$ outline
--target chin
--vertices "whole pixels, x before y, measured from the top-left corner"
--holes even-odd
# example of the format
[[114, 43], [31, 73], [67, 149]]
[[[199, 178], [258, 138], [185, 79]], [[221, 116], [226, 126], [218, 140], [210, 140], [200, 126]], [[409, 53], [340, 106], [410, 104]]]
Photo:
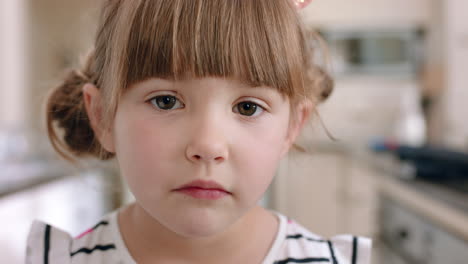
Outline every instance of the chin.
[[173, 222], [169, 228], [174, 232], [183, 237], [188, 238], [205, 238], [215, 236], [224, 232], [232, 225], [234, 221], [220, 216], [216, 217], [205, 217], [189, 216], [182, 219]]
[[154, 205], [146, 207], [146, 212], [163, 227], [167, 230], [181, 237], [194, 239], [197, 238], [209, 238], [223, 233], [230, 229], [241, 217], [243, 209], [234, 207], [230, 204], [225, 204], [214, 206], [207, 206], [206, 204], [182, 203], [177, 200], [177, 203], [167, 204], [154, 206]]
[[238, 219], [233, 215], [221, 210], [203, 209], [197, 208], [199, 209], [185, 210], [177, 215], [173, 215], [166, 220], [172, 219], [169, 221], [164, 221], [163, 225], [168, 229], [182, 237], [187, 238], [206, 238], [218, 235], [224, 232], [231, 227], [234, 222]]

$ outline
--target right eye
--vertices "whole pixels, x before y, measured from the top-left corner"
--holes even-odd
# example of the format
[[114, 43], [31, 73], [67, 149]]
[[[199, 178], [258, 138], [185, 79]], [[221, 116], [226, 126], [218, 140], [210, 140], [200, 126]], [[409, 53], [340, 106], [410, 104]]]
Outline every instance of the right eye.
[[155, 106], [162, 110], [172, 110], [177, 109], [182, 107], [182, 105], [178, 99], [174, 96], [166, 95], [162, 95], [164, 96], [157, 96], [150, 99], [150, 103]]

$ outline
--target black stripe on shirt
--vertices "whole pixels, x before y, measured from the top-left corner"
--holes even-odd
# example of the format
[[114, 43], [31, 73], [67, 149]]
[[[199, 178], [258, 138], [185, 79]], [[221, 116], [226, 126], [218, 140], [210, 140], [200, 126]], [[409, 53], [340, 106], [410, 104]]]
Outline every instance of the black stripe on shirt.
[[287, 258], [287, 259], [276, 261], [275, 260], [274, 264], [278, 264], [297, 263], [307, 263], [324, 262], [328, 262], [331, 260], [328, 258], [307, 258], [301, 259]]
[[334, 252], [333, 246], [331, 241], [330, 240], [326, 241], [328, 242], [328, 247], [329, 245], [330, 252], [333, 262], [333, 264], [338, 264], [338, 260], [337, 262]]
[[50, 244], [50, 240], [51, 226], [47, 224], [46, 224], [45, 228], [44, 241], [44, 264], [48, 264], [49, 262], [49, 256]]
[[306, 237], [301, 234], [297, 234], [295, 235], [289, 235], [285, 238], [288, 239], [299, 239], [303, 238], [309, 241], [318, 242], [328, 242], [327, 240], [317, 239]]
[[110, 224], [106, 221], [102, 221], [98, 223], [93, 227], [92, 226], [92, 230], [94, 230], [101, 225], [106, 225]]
[[352, 253], [352, 262], [350, 263], [355, 264], [356, 264], [357, 258], [357, 252], [358, 238], [355, 236], [353, 236], [353, 240]]
[[80, 253], [90, 254], [94, 252], [96, 250], [104, 251], [116, 248], [114, 244], [110, 244], [106, 245], [97, 245], [93, 248], [91, 249], [85, 248], [81, 248], [76, 251], [71, 253], [70, 256], [72, 257], [77, 254]]

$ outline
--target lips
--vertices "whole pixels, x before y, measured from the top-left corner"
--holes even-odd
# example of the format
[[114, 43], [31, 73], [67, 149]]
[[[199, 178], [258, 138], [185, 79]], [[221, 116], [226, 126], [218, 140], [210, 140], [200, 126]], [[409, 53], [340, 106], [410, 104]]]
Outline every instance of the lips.
[[217, 200], [231, 194], [231, 193], [226, 190], [220, 184], [216, 183], [218, 182], [210, 181], [197, 180], [181, 186], [173, 191], [186, 195], [188, 195], [194, 198], [198, 199], [213, 200]]

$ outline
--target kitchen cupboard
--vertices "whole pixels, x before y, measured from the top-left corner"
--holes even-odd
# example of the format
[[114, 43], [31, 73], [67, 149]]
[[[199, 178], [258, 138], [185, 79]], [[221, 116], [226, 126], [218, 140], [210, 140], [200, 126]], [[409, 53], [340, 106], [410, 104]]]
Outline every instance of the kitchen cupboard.
[[466, 104], [468, 96], [468, 21], [466, 18], [466, 10], [468, 10], [468, 1], [462, 0], [445, 0], [443, 4], [445, 26], [444, 30], [445, 34], [444, 39], [446, 87], [445, 96], [445, 121], [446, 131], [443, 136], [444, 143], [451, 147], [463, 150], [468, 150], [468, 108]]
[[[392, 264], [396, 263], [407, 264], [420, 263], [437, 264], [441, 263], [448, 264], [466, 263], [468, 256], [468, 219], [466, 202], [467, 194], [438, 183], [416, 180], [402, 180], [389, 174], [382, 178], [379, 187], [379, 197], [380, 203], [379, 218], [381, 223], [379, 232], [381, 240], [378, 252], [381, 258], [373, 258], [383, 264]], [[400, 262], [394, 262], [397, 258]]]
[[278, 211], [297, 221], [314, 232], [321, 235], [332, 235], [340, 228], [341, 209], [341, 205], [337, 202], [339, 198], [339, 183], [342, 166], [342, 161], [340, 155], [326, 154], [312, 156], [300, 153], [292, 152], [280, 164], [279, 169], [271, 190], [272, 204], [273, 209]]
[[351, 158], [350, 154], [346, 151], [334, 149], [326, 150], [323, 150], [311, 153], [291, 152], [280, 164], [277, 175], [271, 189], [272, 208], [277, 210], [294, 219], [315, 233], [327, 237], [342, 233], [349, 233], [366, 236], [373, 236], [376, 229], [375, 217], [376, 201], [375, 172], [358, 161]]
[[393, 27], [401, 25], [412, 24], [424, 25], [430, 22], [431, 6], [431, 0], [413, 0], [409, 1], [403, 0], [355, 0], [351, 1], [333, 0], [326, 1], [314, 1], [306, 8], [302, 12], [306, 23], [322, 25], [346, 27], [372, 27], [385, 25]]

